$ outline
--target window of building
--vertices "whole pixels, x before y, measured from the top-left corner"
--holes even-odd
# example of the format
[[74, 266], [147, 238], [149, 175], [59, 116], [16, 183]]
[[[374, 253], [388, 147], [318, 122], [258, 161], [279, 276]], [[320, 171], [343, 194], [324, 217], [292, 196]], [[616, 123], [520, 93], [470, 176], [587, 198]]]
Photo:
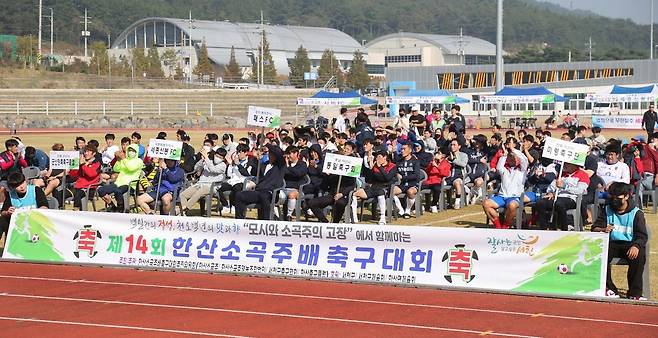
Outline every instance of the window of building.
[[397, 55], [393, 56], [385, 56], [385, 62], [386, 64], [393, 63], [419, 63], [423, 60], [422, 59], [421, 55]]

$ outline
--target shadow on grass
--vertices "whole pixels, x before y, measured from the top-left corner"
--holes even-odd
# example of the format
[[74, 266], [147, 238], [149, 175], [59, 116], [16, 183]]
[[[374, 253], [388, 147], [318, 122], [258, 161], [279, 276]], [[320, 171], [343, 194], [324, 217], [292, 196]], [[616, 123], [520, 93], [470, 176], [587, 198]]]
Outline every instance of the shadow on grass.
[[472, 228], [491, 228], [491, 225], [487, 226], [484, 222], [480, 221], [476, 221], [458, 220], [460, 221], [456, 221], [453, 223], [461, 227]]

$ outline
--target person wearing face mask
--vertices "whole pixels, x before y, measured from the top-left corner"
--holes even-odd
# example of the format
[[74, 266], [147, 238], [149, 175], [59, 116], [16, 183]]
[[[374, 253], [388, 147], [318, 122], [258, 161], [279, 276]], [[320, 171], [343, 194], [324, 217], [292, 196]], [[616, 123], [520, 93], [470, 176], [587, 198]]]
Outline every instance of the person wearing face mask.
[[606, 288], [607, 296], [618, 298], [618, 290], [612, 279], [610, 268], [610, 264], [613, 258], [623, 258], [627, 260], [629, 265], [627, 276], [629, 286], [627, 295], [628, 299], [645, 300], [642, 294], [643, 288], [643, 276], [646, 260], [646, 244], [648, 240], [648, 235], [644, 213], [635, 203], [631, 196], [633, 188], [630, 184], [615, 182], [608, 187], [609, 201], [608, 205], [602, 207], [598, 217], [592, 227], [592, 231], [609, 233], [610, 237], [608, 252], [608, 264]]
[[4, 192], [5, 201], [0, 210], [0, 238], [2, 234], [7, 232], [11, 216], [15, 211], [19, 209], [48, 208], [48, 202], [46, 196], [41, 188], [27, 183], [24, 175], [20, 172], [15, 172], [10, 174], [7, 180], [9, 190]]
[[[123, 195], [130, 189], [135, 189], [136, 185], [136, 181], [140, 178], [144, 164], [138, 156], [139, 149], [137, 145], [132, 144], [127, 147], [125, 155], [120, 152], [116, 152], [118, 160], [113, 167], [113, 171], [118, 174], [113, 182], [98, 188], [98, 194], [105, 202], [108, 207], [109, 211], [118, 211], [123, 212], [125, 208], [124, 204]], [[112, 201], [112, 196], [114, 196], [116, 202]]]
[[180, 193], [180, 198], [182, 209], [180, 214], [186, 215], [187, 211], [193, 207], [200, 199], [211, 193], [210, 189], [213, 183], [218, 182], [223, 182], [226, 178], [227, 164], [225, 160], [227, 153], [226, 149], [220, 148], [215, 151], [210, 151], [202, 153], [202, 160], [195, 164], [194, 170], [199, 176], [198, 181]]
[[[562, 176], [552, 182], [548, 188], [546, 196], [538, 200], [533, 209], [537, 216], [537, 223], [543, 231], [548, 229], [555, 230], [559, 227], [563, 231], [569, 231], [567, 215], [567, 211], [576, 208], [576, 202], [577, 196], [585, 194], [590, 183], [590, 179], [586, 172], [576, 165], [569, 163], [563, 163]], [[554, 213], [553, 217], [551, 217], [551, 213]]]
[[148, 204], [158, 199], [162, 202], [162, 214], [169, 214], [173, 199], [173, 195], [180, 187], [184, 179], [185, 172], [178, 165], [178, 161], [167, 159], [159, 161], [159, 169], [152, 181], [153, 185], [151, 191], [138, 196], [137, 203], [146, 214], [154, 214], [149, 205]]
[[[496, 229], [509, 229], [516, 215], [516, 209], [520, 206], [519, 197], [523, 195], [524, 201], [532, 202], [533, 195], [528, 195], [524, 193], [524, 186], [528, 163], [527, 159], [519, 150], [515, 149], [516, 141], [514, 138], [508, 138], [505, 143], [505, 155], [499, 158], [496, 168], [501, 180], [500, 188], [498, 194], [483, 202], [483, 208], [486, 214], [492, 222]], [[502, 224], [498, 213], [498, 207], [505, 207], [505, 219]]]

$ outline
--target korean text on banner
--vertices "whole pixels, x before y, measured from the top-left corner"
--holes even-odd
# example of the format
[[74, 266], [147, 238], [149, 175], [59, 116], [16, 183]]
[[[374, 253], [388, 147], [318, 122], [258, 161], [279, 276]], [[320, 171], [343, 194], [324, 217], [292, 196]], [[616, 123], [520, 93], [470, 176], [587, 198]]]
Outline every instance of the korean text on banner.
[[248, 112], [247, 125], [269, 128], [276, 128], [280, 127], [281, 121], [281, 110], [279, 109], [261, 107], [253, 106], [248, 106]]
[[334, 174], [343, 176], [356, 177], [360, 176], [362, 167], [363, 159], [358, 157], [354, 157], [329, 153], [327, 153], [324, 160], [323, 168], [322, 172], [326, 174]]
[[360, 97], [356, 97], [352, 98], [297, 98], [297, 105], [316, 106], [357, 106], [361, 104]]
[[642, 115], [628, 115], [624, 116], [618, 115], [616, 116], [592, 116], [592, 126], [599, 127], [603, 129], [607, 128], [622, 129], [635, 129], [639, 130], [642, 129]]
[[175, 160], [180, 160], [182, 153], [182, 147], [183, 143], [179, 141], [166, 140], [156, 139], [150, 139], [148, 149], [148, 156], [154, 158], [166, 159]]
[[555, 102], [555, 95], [551, 94], [547, 95], [520, 95], [516, 96], [512, 95], [502, 95], [498, 96], [494, 95], [484, 96], [479, 96], [480, 103], [487, 104], [509, 104], [532, 103], [550, 103]]
[[[498, 231], [490, 229], [446, 228], [410, 226], [385, 226], [268, 221], [130, 214], [104, 214], [41, 209], [18, 211], [12, 216], [3, 258], [20, 260], [151, 268], [269, 275], [302, 278], [467, 288], [595, 297], [604, 297], [608, 242], [608, 235], [604, 233], [580, 232], [556, 232], [521, 230]], [[557, 271], [562, 263], [568, 267], [568, 273]]]
[[78, 169], [80, 165], [80, 153], [77, 151], [50, 151], [50, 169], [70, 169]]
[[569, 142], [554, 138], [548, 137], [546, 140], [543, 150], [542, 157], [549, 158], [555, 160], [574, 164], [580, 166], [584, 166], [586, 157], [590, 148], [586, 145]]

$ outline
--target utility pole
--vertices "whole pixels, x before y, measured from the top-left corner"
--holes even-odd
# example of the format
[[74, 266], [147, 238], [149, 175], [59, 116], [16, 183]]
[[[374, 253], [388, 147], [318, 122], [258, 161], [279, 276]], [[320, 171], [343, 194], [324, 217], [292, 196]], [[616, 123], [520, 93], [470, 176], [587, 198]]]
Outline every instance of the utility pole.
[[[503, 43], [503, 0], [497, 0], [497, 21], [496, 44], [496, 71], [495, 75], [496, 83], [496, 92], [502, 90], [504, 85], [503, 56], [503, 51], [502, 47]], [[497, 122], [500, 123], [502, 116], [502, 105], [498, 104], [496, 110], [497, 108]]]
[[38, 12], [39, 10], [38, 29], [38, 55], [40, 56], [42, 52], [42, 14], [43, 0], [39, 0], [39, 7]]
[[585, 45], [588, 47], [589, 59], [590, 63], [592, 60], [592, 54], [593, 46], [596, 44], [592, 43], [592, 39], [590, 35], [589, 40], [589, 42]]
[[464, 28], [460, 27], [460, 31], [459, 38], [457, 43], [458, 47], [458, 55], [460, 64], [463, 65], [465, 64], [465, 53], [464, 49], [465, 41], [463, 37], [463, 29]]
[[261, 16], [260, 20], [261, 26], [261, 40], [260, 55], [260, 59], [259, 84], [264, 85], [264, 40], [265, 36], [264, 25], [263, 11], [261, 10], [260, 12]]
[[653, 60], [654, 56], [654, 47], [655, 49], [654, 42], [654, 8], [655, 10], [654, 4], [654, 0], [651, 0], [650, 24], [650, 59]]
[[112, 87], [112, 82], [111, 63], [110, 53], [111, 47], [111, 34], [108, 32], [107, 36], [108, 42], [107, 59], [108, 57], [108, 73], [109, 89], [113, 88]]
[[88, 47], [87, 49], [88, 43], [88, 37], [90, 36], [90, 32], [88, 30], [89, 16], [88, 18], [87, 12], [87, 8], [85, 8], [84, 17], [84, 29], [81, 34], [84, 38], [84, 50], [85, 60], [88, 56]]
[[54, 19], [53, 14], [53, 8], [49, 8], [50, 12], [50, 54], [52, 55], [54, 52], [53, 46], [54, 36], [54, 28], [53, 23]]
[[191, 10], [189, 10], [188, 23], [188, 33], [189, 55], [189, 67], [188, 78], [191, 83], [193, 67], [192, 64], [192, 55], [194, 50], [193, 47], [192, 37], [191, 34], [192, 34], [192, 30], [196, 28], [193, 24], [195, 20], [192, 19]]

